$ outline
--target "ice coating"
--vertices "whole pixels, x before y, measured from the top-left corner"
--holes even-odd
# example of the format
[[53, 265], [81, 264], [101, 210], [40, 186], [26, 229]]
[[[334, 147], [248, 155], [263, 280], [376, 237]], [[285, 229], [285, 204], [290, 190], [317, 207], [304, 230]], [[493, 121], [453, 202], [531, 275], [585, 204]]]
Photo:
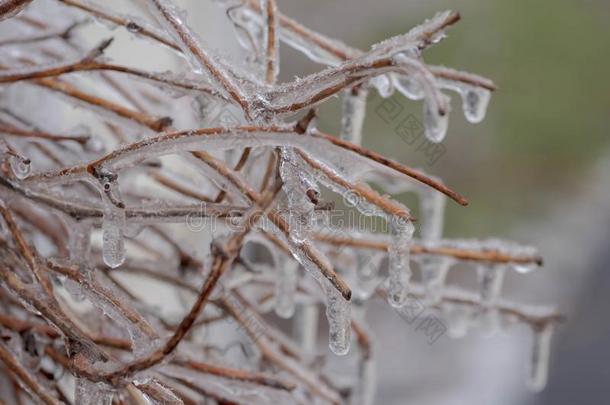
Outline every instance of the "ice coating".
[[[3, 46], [3, 81], [44, 73], [50, 80], [2, 85], [0, 119], [18, 128], [54, 134], [87, 133], [87, 143], [5, 138], [1, 140], [0, 206], [7, 202], [0, 224], [0, 279], [9, 296], [9, 322], [28, 332], [11, 334], [11, 357], [26, 362], [40, 347], [58, 351], [31, 364], [55, 367], [47, 385], [63, 386], [77, 368], [62, 368], [62, 355], [86, 371], [77, 376], [76, 402], [196, 403], [207, 398], [229, 403], [376, 403], [375, 334], [366, 327], [366, 306], [379, 294], [404, 313], [406, 294], [445, 319], [451, 336], [462, 336], [473, 326], [489, 333], [501, 323], [526, 323], [541, 326], [556, 318], [556, 313], [508, 303], [500, 298], [501, 273], [491, 269], [504, 265], [524, 274], [542, 264], [535, 249], [505, 241], [443, 239], [444, 195], [412, 180], [405, 162], [395, 162], [361, 146], [368, 143], [362, 130], [371, 86], [383, 97], [406, 97], [424, 103], [426, 134], [438, 143], [446, 134], [450, 102], [444, 92], [458, 92], [468, 121], [482, 121], [494, 83], [474, 75], [425, 63], [423, 52], [446, 36], [443, 32], [459, 18], [455, 12], [441, 13], [419, 27], [361, 51], [317, 33], [281, 14], [272, 0], [234, 0], [221, 2], [245, 51], [227, 57], [213, 38], [201, 41], [187, 25], [187, 13], [168, 0], [146, 0], [157, 24], [82, 0], [62, 0], [48, 19], [49, 0], [33, 3], [14, 24], [24, 46]], [[86, 52], [77, 26], [89, 24], [86, 14], [109, 28], [122, 27], [111, 34], [139, 47], [140, 38], [173, 50], [186, 59], [169, 73], [77, 70]], [[328, 68], [278, 85], [278, 39]], [[327, 134], [317, 129], [314, 107], [339, 94], [342, 98], [340, 134]], [[351, 213], [390, 225], [380, 232], [333, 225], [331, 220], [342, 200]], [[468, 272], [481, 268], [480, 294], [465, 292], [446, 284], [446, 275], [458, 261]], [[244, 230], [242, 220], [281, 182], [272, 204], [249, 234], [232, 247], [227, 236]], [[415, 240], [409, 209], [392, 198], [406, 190], [419, 196], [417, 223], [420, 240]], [[250, 240], [270, 249], [273, 260], [256, 264], [247, 253]], [[35, 109], [14, 98], [27, 87], [44, 87], [44, 100], [26, 93]], [[88, 124], [90, 131], [64, 122], [63, 100], [79, 107], [69, 117]], [[340, 360], [340, 372], [328, 373], [327, 359], [348, 353], [353, 335], [352, 354]], [[329, 326], [329, 352], [320, 355], [319, 328]], [[40, 267], [49, 277], [53, 294], [37, 282]], [[542, 362], [533, 367], [532, 380], [543, 380]], [[421, 283], [411, 279], [411, 262], [418, 263]], [[219, 276], [212, 271], [213, 263], [230, 262]], [[544, 344], [535, 347], [536, 358], [544, 358]], [[6, 220], [6, 211], [18, 214], [15, 224]], [[199, 16], [191, 14], [188, 21], [195, 28]], [[317, 322], [321, 310], [326, 312], [327, 322]], [[31, 339], [29, 322], [34, 322], [36, 337]], [[382, 265], [389, 259], [387, 284]], [[200, 294], [216, 282], [208, 298]], [[109, 51], [103, 60], [114, 67]], [[276, 27], [273, 39], [268, 21]]]
[[317, 198], [319, 191], [315, 180], [311, 174], [302, 168], [292, 148], [281, 148], [280, 173], [284, 182], [283, 189], [288, 202], [287, 209], [288, 221], [291, 237], [295, 242], [300, 243], [308, 240], [312, 225], [315, 205], [312, 201], [312, 197]]

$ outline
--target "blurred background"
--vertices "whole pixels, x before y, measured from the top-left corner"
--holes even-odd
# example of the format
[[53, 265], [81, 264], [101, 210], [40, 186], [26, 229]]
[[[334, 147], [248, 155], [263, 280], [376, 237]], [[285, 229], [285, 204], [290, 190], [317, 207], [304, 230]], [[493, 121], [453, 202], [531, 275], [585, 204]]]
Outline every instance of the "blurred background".
[[[367, 321], [378, 340], [375, 349], [379, 382], [376, 404], [545, 404], [606, 403], [610, 395], [610, 277], [610, 48], [610, 2], [599, 0], [536, 2], [521, 0], [491, 2], [468, 0], [277, 0], [279, 10], [309, 27], [363, 50], [390, 36], [401, 34], [443, 9], [459, 10], [463, 20], [448, 31], [449, 37], [424, 53], [425, 61], [491, 77], [499, 88], [493, 95], [485, 121], [473, 126], [462, 117], [460, 101], [454, 96], [448, 136], [444, 142], [445, 152], [433, 161], [413, 145], [407, 144], [395, 131], [395, 122], [388, 123], [375, 110], [382, 101], [372, 90], [364, 130], [363, 146], [439, 177], [470, 200], [468, 208], [447, 203], [445, 236], [471, 238], [501, 237], [537, 246], [546, 260], [542, 270], [526, 275], [509, 274], [504, 286], [504, 297], [526, 304], [554, 305], [567, 316], [567, 322], [559, 326], [554, 337], [548, 386], [542, 393], [529, 393], [525, 384], [532, 335], [527, 327], [513, 327], [489, 339], [475, 332], [459, 340], [444, 336], [430, 346], [424, 336], [383, 305], [374, 306]], [[184, 0], [177, 2], [189, 10], [189, 22], [213, 48], [238, 61], [239, 49], [224, 12], [210, 1]], [[107, 53], [119, 62], [160, 71], [183, 63], [168, 51], [161, 57], [155, 45], [138, 40], [138, 47], [119, 44], [130, 34], [114, 29], [115, 44]], [[283, 45], [281, 49], [281, 80], [286, 81], [323, 68]], [[321, 109], [319, 126], [331, 133], [338, 133], [340, 100], [335, 98]], [[400, 104], [404, 114], [421, 119], [421, 104], [397, 95], [391, 101]], [[113, 0], [102, 3], [136, 15], [140, 10], [131, 0]], [[401, 198], [418, 216], [416, 200], [405, 194]], [[102, 38], [99, 25], [90, 36], [92, 45]]]

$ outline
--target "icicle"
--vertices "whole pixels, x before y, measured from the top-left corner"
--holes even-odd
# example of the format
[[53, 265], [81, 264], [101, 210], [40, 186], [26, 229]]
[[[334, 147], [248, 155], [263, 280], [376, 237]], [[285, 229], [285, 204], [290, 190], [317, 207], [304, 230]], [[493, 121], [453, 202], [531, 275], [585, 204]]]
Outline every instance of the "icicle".
[[444, 217], [444, 213], [446, 201], [446, 197], [441, 193], [435, 190], [426, 187], [419, 192], [420, 210], [421, 223], [420, 228], [420, 236], [423, 241], [435, 241], [440, 239], [443, 231]]
[[494, 307], [500, 295], [506, 266], [502, 264], [486, 264], [478, 266], [477, 271], [480, 287], [480, 307], [477, 316], [479, 320], [479, 328], [485, 337], [489, 337], [494, 335], [500, 327], [500, 315], [498, 310]]
[[418, 259], [420, 267], [422, 281], [425, 291], [425, 298], [426, 304], [431, 305], [437, 304], [441, 301], [443, 293], [444, 285], [447, 273], [454, 261], [453, 259], [445, 257], [429, 256], [425, 256]]
[[491, 93], [489, 90], [479, 87], [470, 87], [462, 91], [463, 108], [464, 114], [467, 120], [472, 123], [479, 123], [485, 118], [487, 107], [491, 97]]
[[480, 286], [480, 293], [481, 305], [484, 307], [489, 307], [495, 304], [500, 295], [506, 266], [502, 264], [480, 264], [477, 268], [477, 273]]
[[123, 263], [125, 258], [124, 233], [126, 219], [124, 208], [119, 206], [118, 191], [118, 185], [116, 179], [116, 175], [109, 173], [105, 175], [102, 184], [103, 190], [105, 194], [103, 198], [104, 204], [102, 230], [102, 243], [103, 259], [105, 264], [112, 268], [117, 268]]
[[[439, 240], [442, 235], [444, 220], [444, 212], [446, 199], [442, 194], [428, 188], [419, 188], [418, 192], [420, 204], [420, 215], [421, 219], [420, 235], [423, 242], [434, 242]], [[450, 266], [455, 262], [451, 258], [431, 256], [424, 256], [419, 259], [422, 280], [425, 290], [425, 300], [430, 306], [439, 303], [442, 297], [445, 279]]]
[[433, 97], [426, 97], [424, 104], [424, 120], [425, 134], [430, 141], [436, 143], [442, 142], [446, 135], [448, 127], [450, 104], [450, 98], [443, 94], [444, 100], [445, 110], [442, 114], [439, 110], [439, 106]]
[[14, 174], [18, 179], [22, 180], [26, 178], [30, 174], [31, 170], [31, 163], [29, 159], [18, 156], [11, 156], [9, 162], [10, 160], [10, 166]]
[[552, 323], [548, 323], [541, 327], [537, 327], [533, 329], [533, 345], [532, 347], [530, 369], [527, 383], [529, 388], [534, 391], [541, 391], [545, 387], [547, 380], [552, 336], [554, 331], [554, 326]]
[[340, 292], [336, 290], [332, 284], [328, 281], [324, 279], [323, 286], [326, 296], [326, 311], [329, 327], [329, 346], [331, 351], [337, 355], [345, 355], [349, 352], [350, 344], [350, 332], [351, 326], [350, 303], [344, 299]]
[[103, 259], [105, 264], [112, 268], [118, 268], [124, 261], [124, 257], [125, 251], [123, 235], [123, 229], [125, 221], [124, 212], [121, 210], [111, 210], [104, 212], [103, 229]]
[[359, 377], [354, 388], [354, 392], [353, 401], [349, 402], [355, 405], [370, 405], [374, 404], [376, 385], [376, 369], [374, 360], [371, 358], [367, 358], [360, 363], [359, 370]]
[[448, 335], [452, 338], [462, 338], [467, 334], [472, 314], [472, 310], [466, 305], [454, 304], [445, 304], [443, 307], [443, 319], [447, 322], [448, 330]]
[[408, 285], [411, 275], [410, 262], [410, 248], [414, 229], [413, 222], [400, 218], [393, 218], [390, 222], [390, 228], [392, 239], [389, 251], [389, 273], [388, 302], [394, 307], [401, 307], [407, 298], [408, 289]]
[[361, 145], [362, 137], [362, 128], [366, 111], [366, 101], [368, 93], [368, 90], [364, 88], [354, 88], [343, 91], [342, 111], [341, 130], [340, 136], [342, 139], [357, 145]]
[[275, 288], [275, 311], [278, 316], [285, 319], [290, 318], [293, 316], [295, 309], [295, 299], [298, 276], [296, 262], [293, 260], [286, 260], [283, 254], [276, 266], [276, 271], [278, 271]]

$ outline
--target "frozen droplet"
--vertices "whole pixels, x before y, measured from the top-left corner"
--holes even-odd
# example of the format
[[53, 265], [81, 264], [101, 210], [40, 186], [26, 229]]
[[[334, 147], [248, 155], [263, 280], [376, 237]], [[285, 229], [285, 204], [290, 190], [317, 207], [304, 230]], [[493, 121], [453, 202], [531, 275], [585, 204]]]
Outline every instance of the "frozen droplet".
[[124, 262], [125, 256], [125, 250], [123, 234], [123, 228], [125, 219], [124, 214], [122, 215], [115, 210], [104, 214], [104, 218], [102, 228], [102, 239], [103, 259], [105, 264], [112, 268], [117, 268]]
[[395, 79], [395, 85], [397, 90], [406, 97], [412, 100], [420, 100], [424, 98], [425, 94], [424, 89], [420, 82], [416, 76], [397, 76]]
[[355, 380], [354, 395], [354, 399], [352, 403], [356, 405], [373, 405], [375, 402], [375, 394], [377, 382], [377, 376], [375, 362], [373, 358], [367, 358], [359, 364], [358, 376], [359, 378]]
[[421, 225], [419, 229], [421, 239], [424, 241], [435, 241], [440, 239], [442, 235], [444, 222], [444, 213], [446, 202], [446, 197], [437, 191], [426, 187], [420, 189], [419, 193]]
[[377, 76], [370, 80], [371, 84], [376, 88], [380, 96], [384, 98], [387, 98], [392, 96], [394, 92], [394, 86], [392, 81], [388, 75], [381, 75]]
[[538, 265], [537, 263], [532, 261], [531, 263], [514, 263], [512, 264], [512, 268], [519, 273], [524, 274], [530, 273], [536, 269], [537, 269]]
[[362, 128], [365, 116], [366, 108], [366, 102], [368, 91], [363, 88], [361, 89], [349, 89], [343, 92], [341, 127], [340, 138], [360, 146], [362, 139]]
[[467, 333], [470, 325], [472, 313], [472, 309], [466, 305], [452, 304], [445, 304], [442, 311], [443, 317], [447, 324], [448, 330], [448, 335], [452, 338], [463, 338]]
[[125, 256], [124, 236], [126, 220], [124, 206], [120, 200], [120, 196], [117, 178], [116, 174], [109, 172], [103, 172], [102, 183], [104, 207], [102, 229], [102, 249], [104, 263], [114, 269], [123, 263]]
[[16, 156], [11, 156], [10, 161], [10, 166], [15, 176], [16, 177], [21, 180], [25, 179], [29, 175], [31, 171], [31, 163], [29, 159]]
[[494, 305], [500, 295], [506, 266], [502, 264], [480, 264], [477, 268], [477, 272], [479, 284], [480, 292], [481, 305], [487, 307]]
[[486, 111], [491, 97], [491, 93], [489, 90], [479, 87], [475, 87], [469, 86], [468, 88], [461, 90], [463, 103], [462, 103], [464, 114], [467, 120], [472, 123], [480, 123], [485, 117]]
[[449, 119], [450, 98], [446, 95], [442, 95], [444, 98], [444, 105], [445, 109], [441, 112], [438, 104], [433, 97], [427, 97], [424, 102], [424, 124], [426, 137], [432, 142], [437, 143], [442, 142], [446, 135], [448, 127]]
[[410, 249], [414, 228], [413, 223], [403, 218], [394, 217], [390, 222], [390, 228], [392, 240], [389, 248], [388, 289], [388, 302], [394, 307], [401, 307], [406, 302], [408, 291], [408, 284], [411, 277], [410, 260]]
[[549, 363], [550, 357], [551, 341], [554, 330], [554, 326], [552, 323], [548, 323], [541, 327], [535, 327], [533, 330], [533, 342], [530, 363], [530, 369], [527, 383], [529, 388], [534, 391], [541, 391], [546, 385], [548, 374]]
[[451, 266], [454, 262], [452, 258], [433, 256], [423, 257], [418, 259], [421, 273], [421, 279], [425, 290], [424, 295], [425, 300], [428, 305], [437, 305], [442, 299], [446, 276]]
[[329, 326], [329, 347], [332, 352], [337, 355], [345, 355], [349, 352], [350, 344], [351, 317], [350, 314], [350, 304], [332, 284], [327, 280], [323, 280], [326, 297], [326, 313]]

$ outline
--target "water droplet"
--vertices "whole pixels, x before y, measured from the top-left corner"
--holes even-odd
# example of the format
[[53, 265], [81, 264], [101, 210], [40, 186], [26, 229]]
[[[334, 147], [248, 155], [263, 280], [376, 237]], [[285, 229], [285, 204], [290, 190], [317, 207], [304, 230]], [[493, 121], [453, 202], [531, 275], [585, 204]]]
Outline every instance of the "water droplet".
[[446, 135], [448, 127], [450, 99], [448, 96], [444, 95], [445, 99], [445, 103], [447, 110], [442, 115], [439, 111], [438, 105], [430, 97], [425, 99], [424, 106], [424, 124], [426, 137], [432, 142], [437, 143], [442, 142]]
[[412, 100], [419, 100], [424, 99], [425, 95], [423, 87], [420, 82], [416, 77], [410, 76], [398, 76], [395, 80], [395, 85], [398, 91], [408, 98]]
[[530, 389], [537, 392], [542, 390], [546, 385], [548, 374], [549, 362], [552, 336], [554, 331], [554, 325], [549, 323], [540, 328], [533, 329], [533, 342], [530, 363], [530, 369], [527, 384]]
[[470, 123], [480, 123], [485, 117], [486, 112], [491, 96], [491, 92], [486, 89], [478, 87], [469, 87], [461, 91], [462, 95], [462, 104], [465, 117]]
[[13, 156], [10, 159], [10, 165], [12, 170], [14, 174], [19, 180], [23, 180], [30, 174], [31, 170], [31, 163], [29, 159]]
[[351, 317], [350, 314], [350, 303], [344, 299], [340, 292], [336, 290], [334, 286], [329, 281], [323, 280], [327, 300], [326, 307], [326, 313], [329, 325], [329, 348], [335, 354], [341, 356], [345, 355], [349, 352], [350, 344]]

